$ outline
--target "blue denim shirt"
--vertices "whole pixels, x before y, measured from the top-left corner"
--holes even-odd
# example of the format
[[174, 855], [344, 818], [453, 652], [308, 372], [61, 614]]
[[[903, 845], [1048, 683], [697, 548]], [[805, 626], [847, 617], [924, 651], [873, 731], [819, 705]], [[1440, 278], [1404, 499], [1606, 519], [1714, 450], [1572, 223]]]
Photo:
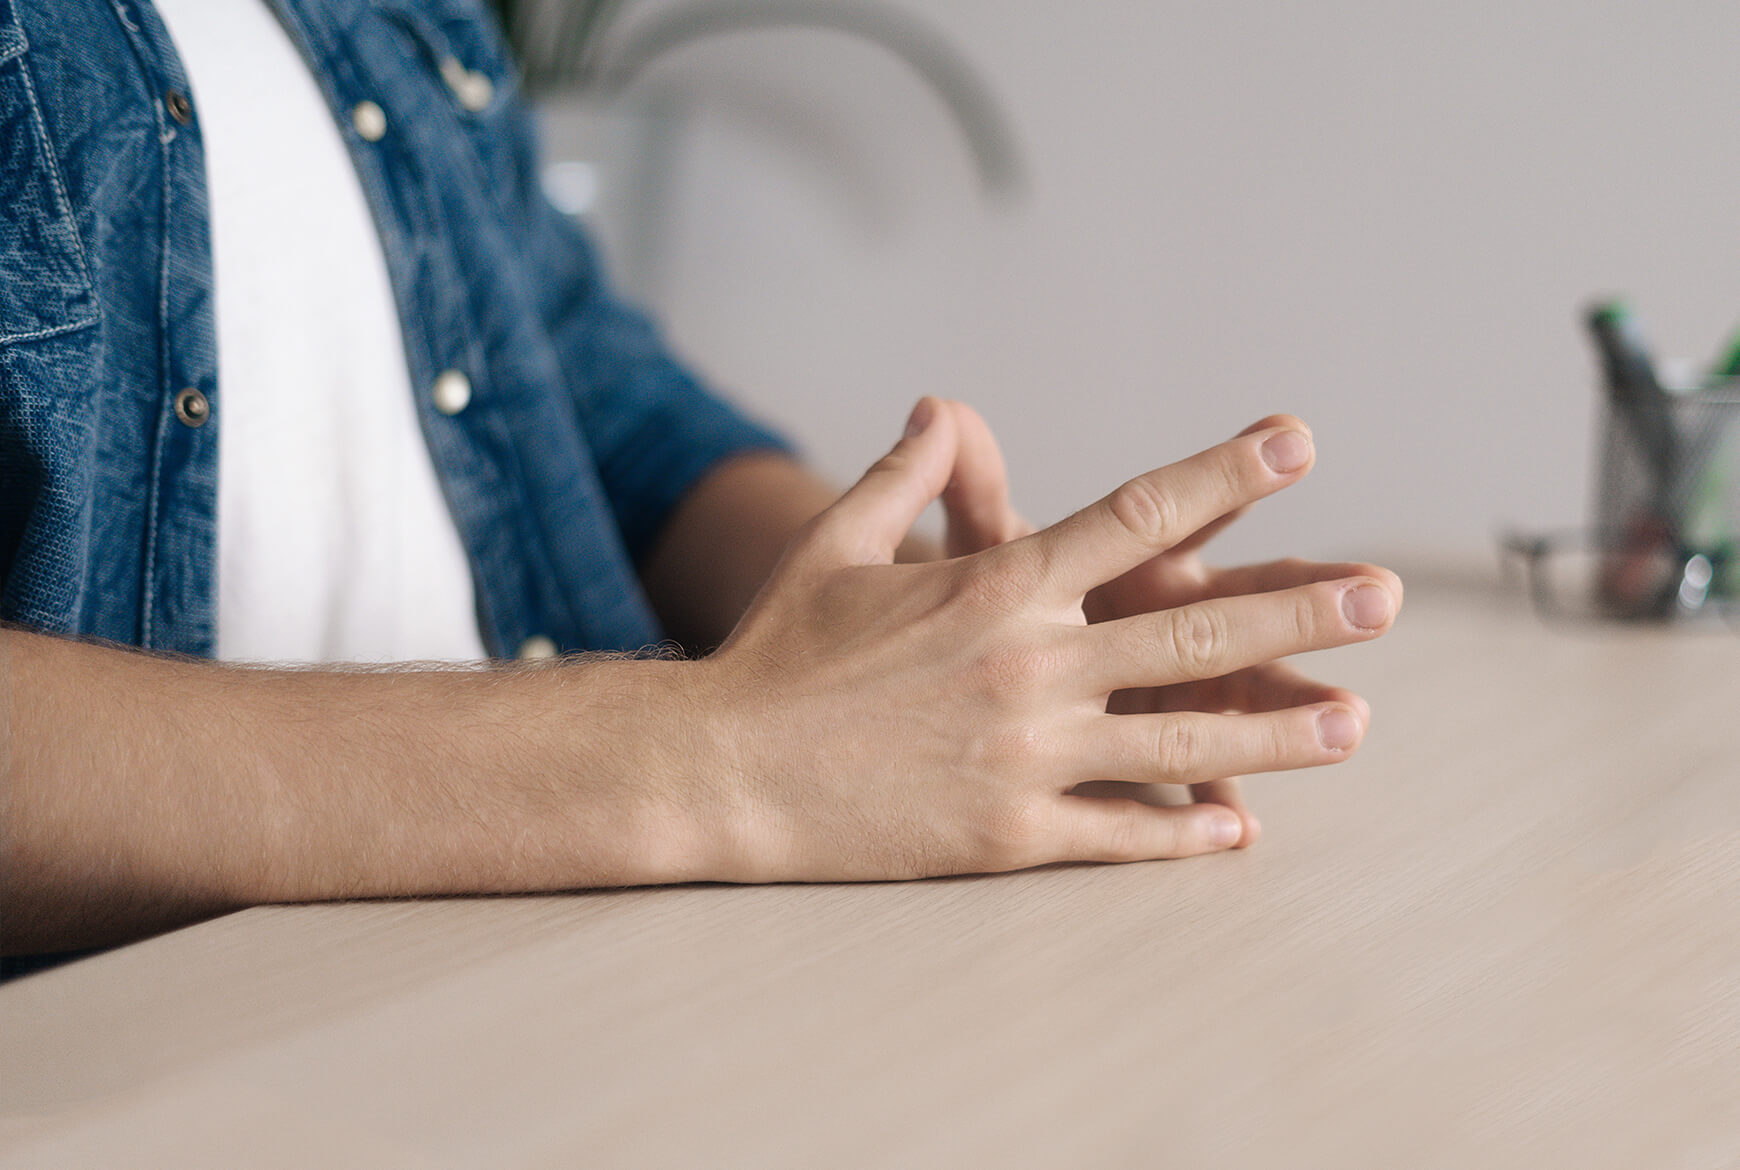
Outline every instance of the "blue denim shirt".
[[[271, 0], [327, 97], [372, 206], [394, 288], [421, 425], [474, 574], [480, 631], [491, 654], [505, 657], [536, 635], [564, 648], [633, 649], [663, 636], [634, 570], [676, 501], [718, 459], [781, 441], [708, 394], [666, 351], [649, 322], [613, 299], [587, 241], [541, 196], [532, 125], [496, 29], [472, 0]], [[208, 656], [214, 651], [217, 445], [223, 430], [224, 392], [217, 382], [211, 258], [199, 106], [151, 0], [0, 0], [0, 618], [38, 629]], [[469, 111], [449, 83], [454, 63], [491, 79], [495, 95], [484, 110]], [[470, 379], [471, 402], [452, 417], [434, 409], [432, 387], [450, 369]], [[372, 141], [357, 132], [353, 110], [367, 101], [385, 111], [386, 133]], [[188, 389], [205, 396], [207, 413], [175, 409]]]

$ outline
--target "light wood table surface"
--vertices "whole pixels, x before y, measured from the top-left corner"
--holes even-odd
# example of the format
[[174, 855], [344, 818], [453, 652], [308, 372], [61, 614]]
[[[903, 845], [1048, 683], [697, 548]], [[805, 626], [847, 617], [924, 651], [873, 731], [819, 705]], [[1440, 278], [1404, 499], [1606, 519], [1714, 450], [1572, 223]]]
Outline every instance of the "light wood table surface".
[[884, 885], [635, 890], [538, 897], [257, 908], [0, 987], [0, 1166], [724, 1167], [977, 1166], [1732, 1168], [1740, 1165], [1740, 635], [1546, 629], [1496, 589], [1416, 583], [1394, 634], [1313, 664], [1369, 696], [1377, 715], [1363, 752], [1341, 769], [1258, 778], [1248, 784], [1268, 835], [1256, 850], [1196, 860]]

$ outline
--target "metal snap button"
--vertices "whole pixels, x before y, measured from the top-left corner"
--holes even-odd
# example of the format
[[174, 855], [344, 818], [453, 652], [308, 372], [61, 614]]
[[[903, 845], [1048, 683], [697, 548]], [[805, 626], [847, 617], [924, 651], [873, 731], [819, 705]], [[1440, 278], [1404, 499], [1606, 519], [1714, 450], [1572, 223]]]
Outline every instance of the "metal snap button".
[[164, 97], [164, 101], [167, 111], [174, 120], [183, 125], [189, 124], [192, 119], [192, 108], [191, 103], [187, 96], [178, 90], [169, 90]]
[[387, 118], [382, 108], [374, 101], [364, 101], [354, 106], [352, 112], [353, 127], [361, 138], [369, 142], [378, 142], [385, 136], [387, 129]]
[[470, 380], [462, 371], [448, 370], [441, 374], [435, 381], [432, 391], [433, 402], [439, 412], [449, 416], [456, 415], [466, 409], [471, 399], [472, 389]]
[[534, 635], [524, 640], [518, 650], [518, 657], [523, 660], [539, 660], [553, 658], [558, 654], [558, 648], [552, 639], [543, 635]]
[[174, 399], [174, 410], [179, 421], [191, 428], [203, 426], [210, 416], [210, 405], [208, 399], [198, 389], [188, 388], [179, 392]]
[[440, 62], [441, 76], [464, 109], [474, 113], [481, 112], [489, 106], [494, 97], [493, 83], [487, 75], [480, 72], [468, 70], [457, 58], [449, 57]]

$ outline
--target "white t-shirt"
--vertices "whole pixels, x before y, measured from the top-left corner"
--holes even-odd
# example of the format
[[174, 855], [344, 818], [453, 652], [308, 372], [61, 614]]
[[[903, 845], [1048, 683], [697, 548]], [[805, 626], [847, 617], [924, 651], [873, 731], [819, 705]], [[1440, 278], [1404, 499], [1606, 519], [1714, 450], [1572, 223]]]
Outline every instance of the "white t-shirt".
[[219, 429], [217, 654], [221, 659], [260, 661], [380, 661], [482, 658], [470, 569], [421, 434], [387, 268], [368, 204], [332, 115], [293, 42], [263, 0], [155, 0], [187, 70], [206, 157], [216, 296], [219, 383], [212, 419]]

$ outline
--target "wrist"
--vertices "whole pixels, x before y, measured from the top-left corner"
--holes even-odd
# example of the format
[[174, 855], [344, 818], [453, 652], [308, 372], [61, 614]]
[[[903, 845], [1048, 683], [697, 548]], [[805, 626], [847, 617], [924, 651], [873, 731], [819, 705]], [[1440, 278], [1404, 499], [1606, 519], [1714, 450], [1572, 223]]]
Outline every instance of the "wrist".
[[647, 745], [655, 767], [677, 785], [681, 804], [662, 825], [657, 847], [663, 869], [677, 875], [659, 880], [748, 882], [773, 880], [776, 868], [772, 854], [770, 822], [758, 779], [767, 773], [772, 736], [765, 713], [766, 704], [755, 699], [766, 692], [760, 680], [742, 680], [718, 654], [698, 661], [658, 664], [671, 669], [660, 685], [667, 688], [654, 742]]
[[555, 668], [592, 674], [576, 688], [571, 677], [562, 686], [591, 700], [583, 712], [564, 699], [558, 705], [566, 748], [547, 782], [563, 786], [567, 794], [562, 853], [574, 859], [581, 878], [566, 885], [609, 886], [736, 880], [748, 811], [737, 722], [711, 660], [614, 660]]

